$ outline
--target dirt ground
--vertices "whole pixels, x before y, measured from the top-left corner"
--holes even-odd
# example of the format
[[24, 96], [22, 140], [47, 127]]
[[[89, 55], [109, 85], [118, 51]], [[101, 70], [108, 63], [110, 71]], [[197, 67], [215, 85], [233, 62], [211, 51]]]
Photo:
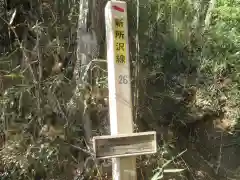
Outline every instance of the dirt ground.
[[[187, 150], [184, 154], [172, 162], [166, 169], [183, 168], [186, 170], [182, 173], [174, 173], [164, 174], [164, 180], [240, 180], [240, 143], [237, 138], [239, 135], [235, 132], [228, 132], [228, 120], [224, 119], [216, 119], [214, 120], [197, 123], [189, 129], [184, 128], [174, 129], [170, 129], [169, 126], [159, 128], [155, 129], [158, 133], [158, 140], [161, 138], [170, 140], [171, 137], [175, 139], [172, 144], [174, 146], [171, 150], [174, 157], [185, 150]], [[149, 180], [153, 175], [154, 164], [153, 160], [157, 161], [163, 157], [156, 155], [156, 158], [152, 158], [150, 163], [138, 168], [138, 180]], [[109, 175], [102, 179], [111, 179], [111, 166], [107, 169]], [[162, 147], [162, 144], [158, 145]]]
[[175, 180], [179, 179], [196, 180], [240, 180], [240, 144], [237, 139], [238, 135], [237, 132], [232, 132], [232, 133], [228, 131], [228, 120], [224, 119], [214, 119], [216, 120], [199, 123], [194, 127], [188, 133], [184, 132], [184, 129], [179, 130], [176, 135], [178, 136], [176, 140], [176, 153], [187, 149], [187, 152], [183, 154], [181, 159], [184, 163], [187, 170], [187, 173], [179, 178], [167, 177], [165, 178]]

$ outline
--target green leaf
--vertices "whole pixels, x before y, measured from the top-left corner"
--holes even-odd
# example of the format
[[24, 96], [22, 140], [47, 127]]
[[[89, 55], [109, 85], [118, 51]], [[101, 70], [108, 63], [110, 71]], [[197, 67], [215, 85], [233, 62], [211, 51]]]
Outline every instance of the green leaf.
[[9, 24], [9, 25], [13, 25], [12, 24], [16, 16], [17, 10], [15, 7], [13, 14], [12, 12], [12, 14]]
[[155, 173], [153, 177], [152, 176], [151, 180], [159, 180], [163, 178], [163, 175], [161, 171], [160, 171], [156, 173]]
[[12, 79], [17, 78], [24, 78], [24, 76], [20, 74], [11, 73], [11, 74], [4, 75], [5, 78], [14, 78]]
[[186, 169], [166, 169], [162, 172], [167, 173], [179, 173], [184, 171]]

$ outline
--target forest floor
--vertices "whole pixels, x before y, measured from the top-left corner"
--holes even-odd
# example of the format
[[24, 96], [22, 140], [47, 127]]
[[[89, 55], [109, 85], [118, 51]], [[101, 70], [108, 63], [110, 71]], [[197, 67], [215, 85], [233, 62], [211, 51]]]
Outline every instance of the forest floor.
[[216, 119], [212, 121], [202, 122], [198, 123], [188, 131], [188, 130], [182, 128], [176, 131], [176, 137], [173, 153], [174, 155], [184, 150], [188, 150], [179, 158], [179, 160], [174, 163], [172, 168], [185, 168], [186, 171], [180, 175], [172, 174], [164, 176], [164, 179], [169, 180], [235, 180], [240, 180], [240, 163], [239, 159], [240, 149], [238, 137], [238, 132], [228, 132], [225, 127], [229, 125], [229, 121], [225, 119]]
[[[225, 119], [214, 119], [213, 121], [199, 122], [190, 128], [171, 129], [168, 127], [164, 127], [158, 128], [159, 139], [162, 138], [170, 142], [168, 151], [171, 151], [172, 156], [176, 156], [181, 152], [185, 151], [183, 154], [174, 160], [165, 169], [186, 169], [181, 173], [164, 173], [163, 180], [240, 180], [240, 162], [238, 156], [240, 153], [240, 146], [237, 138], [239, 133], [235, 132], [226, 131], [226, 127], [229, 126], [229, 121]], [[153, 175], [154, 168], [156, 168], [155, 163], [150, 161], [149, 165], [138, 166], [138, 180], [150, 180]], [[156, 156], [149, 158], [153, 161], [163, 158], [160, 151]], [[108, 168], [108, 175], [101, 180], [111, 180], [111, 168]], [[162, 146], [162, 142], [159, 141], [159, 146]], [[169, 139], [175, 139], [171, 141], [171, 143]]]

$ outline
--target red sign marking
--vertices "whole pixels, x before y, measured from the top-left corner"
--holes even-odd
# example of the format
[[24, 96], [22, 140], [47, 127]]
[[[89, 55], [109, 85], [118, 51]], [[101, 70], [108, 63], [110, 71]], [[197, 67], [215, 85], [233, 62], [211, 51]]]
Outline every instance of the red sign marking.
[[124, 9], [115, 5], [114, 4], [113, 9], [114, 9], [120, 12], [124, 12]]

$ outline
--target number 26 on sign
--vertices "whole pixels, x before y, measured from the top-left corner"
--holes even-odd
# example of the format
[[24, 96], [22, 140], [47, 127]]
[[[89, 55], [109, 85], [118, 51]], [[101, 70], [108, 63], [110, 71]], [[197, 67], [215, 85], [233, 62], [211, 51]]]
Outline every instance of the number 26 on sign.
[[119, 82], [118, 80], [119, 84], [128, 84], [129, 80], [128, 81], [128, 76], [126, 75], [119, 75]]

